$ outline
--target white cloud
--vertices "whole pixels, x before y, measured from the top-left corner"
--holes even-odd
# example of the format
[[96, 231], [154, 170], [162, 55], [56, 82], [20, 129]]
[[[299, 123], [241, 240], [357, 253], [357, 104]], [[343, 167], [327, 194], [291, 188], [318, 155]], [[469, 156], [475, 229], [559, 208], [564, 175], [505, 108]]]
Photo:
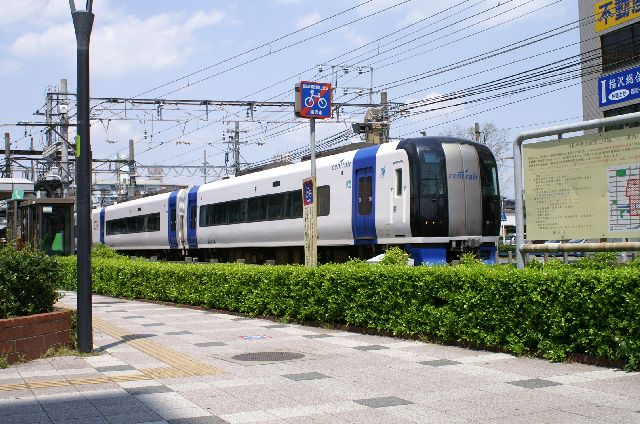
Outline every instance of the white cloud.
[[27, 22], [30, 24], [36, 24], [40, 25], [57, 21], [61, 19], [66, 18], [70, 23], [71, 19], [69, 4], [67, 0], [2, 0], [0, 3], [0, 25], [4, 25], [21, 24]]
[[298, 29], [305, 27], [318, 22], [322, 19], [321, 15], [317, 10], [305, 15], [300, 17], [296, 19], [295, 26]]
[[[186, 61], [193, 52], [192, 46], [196, 31], [204, 30], [221, 22], [225, 16], [219, 10], [199, 11], [189, 16], [179, 13], [166, 13], [152, 16], [142, 19], [135, 16], [123, 16], [113, 15], [112, 19], [106, 18], [95, 23], [91, 39], [92, 72], [100, 75], [113, 77], [128, 74], [140, 74], [145, 72], [176, 68]], [[75, 39], [73, 27], [69, 22], [51, 26], [40, 32], [32, 32], [21, 36], [10, 46], [10, 50], [16, 57], [62, 57], [75, 62]]]
[[354, 47], [359, 47], [369, 42], [368, 38], [352, 29], [347, 29], [342, 31], [343, 37], [347, 43]]

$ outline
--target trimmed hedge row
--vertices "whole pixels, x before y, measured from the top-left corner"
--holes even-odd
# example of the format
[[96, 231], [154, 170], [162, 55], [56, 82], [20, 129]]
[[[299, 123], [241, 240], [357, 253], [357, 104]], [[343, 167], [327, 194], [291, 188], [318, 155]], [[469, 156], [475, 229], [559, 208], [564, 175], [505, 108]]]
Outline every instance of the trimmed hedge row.
[[[603, 269], [537, 265], [523, 270], [501, 266], [486, 266], [473, 263], [456, 266], [425, 267], [375, 266], [355, 262], [338, 265], [323, 265], [314, 270], [298, 266], [256, 266], [237, 264], [173, 264], [109, 258], [93, 258], [93, 289], [96, 293], [120, 297], [166, 301], [239, 312], [251, 315], [267, 315], [293, 319], [367, 327], [399, 335], [408, 335], [475, 344], [522, 354], [540, 355], [551, 360], [564, 360], [569, 353], [592, 355], [613, 360], [622, 359], [630, 370], [640, 370], [640, 267], [634, 266]], [[75, 289], [75, 258], [58, 258], [66, 274], [64, 289]]]
[[54, 304], [59, 297], [57, 286], [61, 278], [60, 269], [55, 259], [39, 252], [35, 252], [25, 249], [18, 251], [12, 246], [0, 248], [0, 319], [16, 316], [24, 316], [42, 313], [51, 312]]

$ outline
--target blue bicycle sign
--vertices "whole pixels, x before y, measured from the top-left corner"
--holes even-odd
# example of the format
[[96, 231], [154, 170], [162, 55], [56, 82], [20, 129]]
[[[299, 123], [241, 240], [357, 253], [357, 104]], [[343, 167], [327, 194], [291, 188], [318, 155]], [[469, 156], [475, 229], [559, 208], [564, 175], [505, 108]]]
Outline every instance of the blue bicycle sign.
[[332, 92], [331, 88], [331, 84], [318, 82], [302, 81], [300, 84], [300, 104], [303, 105], [300, 109], [300, 117], [321, 119], [331, 118], [332, 114], [331, 101], [331, 96]]

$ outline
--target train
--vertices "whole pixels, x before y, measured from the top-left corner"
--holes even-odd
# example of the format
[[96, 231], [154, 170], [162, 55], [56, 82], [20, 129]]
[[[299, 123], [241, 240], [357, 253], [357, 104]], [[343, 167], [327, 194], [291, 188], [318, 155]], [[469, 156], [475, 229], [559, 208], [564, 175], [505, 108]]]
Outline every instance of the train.
[[[401, 246], [413, 259], [415, 264], [442, 264], [458, 259], [462, 253], [471, 252], [489, 264], [495, 261], [500, 226], [501, 204], [496, 162], [491, 150], [481, 143], [451, 137], [418, 137], [320, 156], [316, 159], [318, 262], [345, 262], [351, 258], [369, 259], [384, 252], [389, 246]], [[155, 256], [169, 260], [180, 260], [186, 256], [203, 261], [262, 263], [273, 260], [277, 264], [304, 263], [304, 234], [302, 181], [310, 175], [310, 161], [304, 161], [228, 178], [205, 184], [94, 209], [92, 213], [92, 239], [94, 244], [103, 244], [132, 256]]]

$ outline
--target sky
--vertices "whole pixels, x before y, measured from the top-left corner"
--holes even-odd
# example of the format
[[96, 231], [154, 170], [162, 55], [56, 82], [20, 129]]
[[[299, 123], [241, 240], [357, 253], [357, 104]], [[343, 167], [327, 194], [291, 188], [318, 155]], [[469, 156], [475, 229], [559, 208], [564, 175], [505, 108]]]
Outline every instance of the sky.
[[[558, 78], [555, 84], [539, 84], [544, 77], [534, 77], [526, 85], [501, 84], [526, 71], [579, 54], [578, 0], [326, 0], [320, 3], [298, 0], [246, 0], [242, 1], [170, 0], [94, 0], [95, 21], [91, 41], [91, 96], [161, 99], [294, 101], [294, 83], [309, 80], [337, 83], [333, 102], [364, 104], [380, 100], [380, 91], [386, 91], [393, 106], [390, 134], [396, 138], [441, 134], [454, 125], [462, 127], [491, 123], [507, 131], [509, 142], [522, 131], [582, 120], [580, 79]], [[264, 161], [310, 144], [308, 122], [294, 117], [292, 108], [259, 107], [253, 112], [253, 122], [247, 108], [210, 108], [208, 115], [203, 107], [165, 107], [160, 114], [154, 106], [130, 106], [93, 101], [91, 141], [94, 158], [109, 159], [128, 154], [128, 139], [134, 140], [138, 165], [202, 165], [205, 150], [210, 165], [224, 166], [232, 121], [240, 121], [243, 165]], [[43, 128], [10, 126], [20, 121], [43, 122], [34, 112], [44, 110], [45, 93], [67, 78], [70, 92], [75, 92], [76, 47], [68, 0], [3, 0], [0, 5], [0, 78], [4, 100], [0, 105], [0, 123], [11, 135], [13, 148], [27, 148], [33, 136], [36, 149], [44, 146]], [[317, 144], [363, 120], [366, 108], [345, 106], [333, 119], [318, 123]], [[203, 183], [202, 172], [192, 176], [167, 176], [164, 181], [191, 184]], [[362, 140], [357, 136], [338, 140], [343, 144]], [[513, 44], [529, 38], [527, 45]], [[78, 8], [84, 8], [84, 1], [76, 1]], [[503, 191], [513, 190], [507, 181]], [[554, 36], [532, 38], [543, 33]]]

